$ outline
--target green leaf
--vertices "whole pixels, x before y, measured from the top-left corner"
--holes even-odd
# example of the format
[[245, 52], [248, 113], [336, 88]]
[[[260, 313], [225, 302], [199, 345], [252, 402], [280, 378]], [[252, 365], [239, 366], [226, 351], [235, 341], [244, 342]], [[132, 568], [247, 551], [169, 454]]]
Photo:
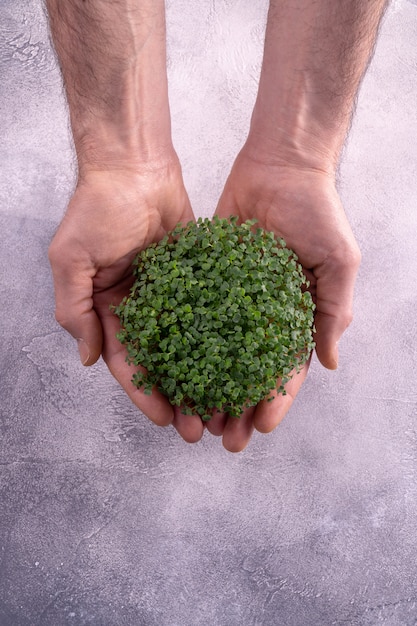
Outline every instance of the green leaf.
[[197, 223], [179, 225], [160, 242], [139, 253], [131, 267], [136, 279], [128, 295], [113, 311], [120, 319], [121, 328], [117, 338], [127, 349], [129, 363], [144, 366], [147, 371], [135, 373], [132, 378], [134, 384], [150, 394], [155, 386], [167, 396], [173, 405], [181, 406], [187, 414], [198, 413], [205, 420], [210, 419], [214, 408], [226, 411], [233, 416], [239, 417], [246, 406], [253, 406], [264, 398], [269, 398], [272, 390], [284, 393], [283, 385], [276, 382], [280, 377], [284, 385], [294, 370], [299, 370], [314, 346], [314, 306], [310, 293], [305, 291], [306, 279], [294, 253], [285, 246], [285, 242], [260, 228], [254, 229], [254, 220], [239, 224], [236, 216], [228, 220], [215, 217], [212, 221], [200, 218]]

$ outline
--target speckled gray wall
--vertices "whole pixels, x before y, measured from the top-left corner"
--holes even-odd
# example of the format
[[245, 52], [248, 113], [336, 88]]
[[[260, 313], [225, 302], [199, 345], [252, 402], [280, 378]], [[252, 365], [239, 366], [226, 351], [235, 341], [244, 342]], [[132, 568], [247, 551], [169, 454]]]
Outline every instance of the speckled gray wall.
[[[255, 435], [247, 450], [237, 456], [226, 452], [217, 438], [206, 435], [200, 443], [188, 446], [170, 429], [158, 429], [135, 410], [101, 363], [86, 371], [79, 363], [74, 343], [54, 322], [52, 282], [45, 251], [63, 212], [74, 182], [74, 162], [60, 77], [48, 40], [45, 17], [39, 0], [0, 0], [0, 269], [1, 273], [0, 450], [0, 626], [326, 626], [332, 624], [406, 626], [417, 625], [417, 388], [417, 253], [417, 3], [405, 0], [393, 1], [385, 19], [374, 58], [362, 88], [340, 171], [340, 192], [363, 254], [355, 301], [356, 320], [342, 340], [340, 370], [328, 373], [314, 361], [307, 381], [285, 422], [271, 435]], [[211, 215], [233, 160], [245, 136], [259, 74], [267, 0], [200, 0], [168, 2], [169, 71], [174, 137], [196, 214]]]

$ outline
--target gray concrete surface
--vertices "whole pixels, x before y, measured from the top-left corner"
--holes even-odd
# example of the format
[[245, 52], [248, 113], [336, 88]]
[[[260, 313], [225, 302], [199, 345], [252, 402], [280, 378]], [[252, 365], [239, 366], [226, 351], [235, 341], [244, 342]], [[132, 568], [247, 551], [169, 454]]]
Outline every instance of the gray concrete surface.
[[[54, 321], [52, 283], [46, 255], [47, 246], [62, 215], [74, 182], [74, 162], [60, 77], [48, 40], [45, 18], [39, 0], [2, 0], [0, 4], [0, 262], [1, 273], [0, 540], [0, 626], [297, 626], [364, 625], [409, 626], [417, 624], [416, 536], [417, 504], [417, 292], [416, 215], [417, 181], [417, 2], [392, 1], [357, 106], [357, 112], [341, 165], [340, 188], [347, 212], [364, 254], [355, 299], [356, 320], [342, 340], [340, 370], [327, 373], [314, 361], [307, 382], [283, 425], [269, 436], [255, 435], [246, 452], [233, 456], [222, 449], [220, 440], [207, 436], [196, 446], [187, 445], [170, 429], [157, 429], [135, 410], [101, 363], [86, 372], [79, 364], [75, 345]], [[233, 158], [245, 136], [260, 66], [267, 0], [204, 0], [168, 2], [170, 84], [175, 142], [183, 163], [185, 178], [197, 215], [211, 215]]]

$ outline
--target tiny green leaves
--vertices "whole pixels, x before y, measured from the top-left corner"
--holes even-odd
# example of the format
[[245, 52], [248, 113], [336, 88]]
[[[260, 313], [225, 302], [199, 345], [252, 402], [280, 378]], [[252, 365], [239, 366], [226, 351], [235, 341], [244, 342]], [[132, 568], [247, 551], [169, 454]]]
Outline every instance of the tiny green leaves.
[[235, 216], [228, 220], [215, 217], [177, 226], [167, 237], [138, 254], [134, 265], [135, 281], [130, 293], [115, 310], [122, 326], [117, 338], [127, 349], [129, 363], [143, 366], [146, 372], [138, 371], [133, 376], [134, 384], [150, 394], [154, 385], [186, 414], [198, 414], [206, 422], [216, 409], [238, 418], [246, 407], [253, 406], [270, 395], [273, 390], [285, 394], [284, 386], [305, 362], [313, 347], [314, 306], [305, 276], [294, 252], [287, 248], [283, 239], [276, 239], [273, 233], [254, 227], [255, 220], [239, 224]]

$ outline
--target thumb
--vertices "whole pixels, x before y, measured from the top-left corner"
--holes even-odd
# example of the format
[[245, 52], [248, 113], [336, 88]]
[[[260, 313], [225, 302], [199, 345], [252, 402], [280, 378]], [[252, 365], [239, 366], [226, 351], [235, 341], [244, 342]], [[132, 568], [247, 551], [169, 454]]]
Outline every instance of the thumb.
[[103, 339], [101, 323], [93, 307], [93, 279], [95, 272], [94, 268], [80, 267], [79, 263], [73, 264], [68, 259], [61, 249], [58, 256], [53, 242], [48, 253], [53, 273], [55, 297], [55, 314], [57, 322], [74, 337], [77, 341], [81, 364], [88, 366], [94, 364], [101, 355]]
[[344, 323], [340, 323], [339, 318], [332, 318], [319, 312], [315, 317], [315, 323], [316, 331], [315, 335], [316, 349], [316, 353], [319, 360], [324, 367], [331, 370], [337, 369], [339, 360], [338, 345], [339, 340], [345, 329], [350, 322]]
[[317, 295], [315, 323], [316, 331], [315, 336], [317, 356], [322, 365], [329, 369], [336, 369], [338, 365], [338, 343], [342, 335], [352, 321], [353, 317], [352, 311], [354, 286], [360, 261], [360, 255], [359, 250], [351, 250], [351, 255], [345, 255], [340, 259], [329, 257], [323, 265], [315, 269]]

